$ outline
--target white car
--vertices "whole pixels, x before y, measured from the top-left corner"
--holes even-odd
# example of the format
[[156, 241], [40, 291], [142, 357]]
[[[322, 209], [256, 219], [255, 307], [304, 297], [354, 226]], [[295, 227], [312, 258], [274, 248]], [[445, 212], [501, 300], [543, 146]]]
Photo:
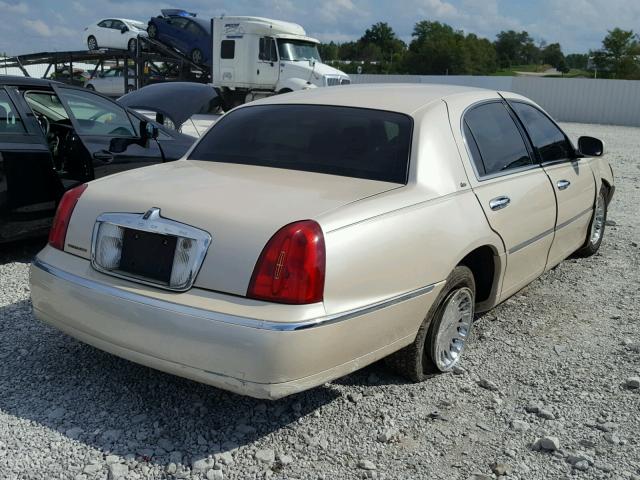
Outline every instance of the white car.
[[111, 68], [86, 82], [85, 87], [103, 94], [111, 96], [120, 96], [132, 91], [135, 90], [135, 72], [130, 68], [128, 72], [128, 84], [125, 92], [124, 75], [124, 68]]
[[89, 26], [84, 29], [84, 38], [89, 50], [95, 50], [102, 48], [126, 49], [135, 53], [137, 46], [137, 36], [147, 37], [147, 24], [141, 21], [126, 19], [104, 19]]

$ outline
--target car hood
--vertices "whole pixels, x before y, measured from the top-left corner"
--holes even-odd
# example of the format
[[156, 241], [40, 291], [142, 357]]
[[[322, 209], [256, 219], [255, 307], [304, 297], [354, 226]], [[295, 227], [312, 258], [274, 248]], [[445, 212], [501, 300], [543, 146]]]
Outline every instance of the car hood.
[[86, 250], [84, 257], [89, 258], [92, 229], [96, 219], [101, 213], [112, 212], [143, 213], [153, 207], [159, 208], [162, 217], [203, 229], [211, 235], [212, 241], [195, 283], [196, 287], [245, 296], [256, 261], [267, 242], [281, 227], [299, 220], [318, 219], [321, 215], [357, 201], [392, 189], [399, 188], [398, 184], [331, 175], [273, 168], [202, 161], [180, 160], [173, 162], [135, 170], [105, 178], [91, 183], [76, 206], [67, 235], [67, 245], [74, 245], [74, 254]]
[[117, 102], [128, 108], [142, 110], [149, 110], [161, 113], [172, 120], [177, 129], [194, 114], [209, 110], [211, 102], [217, 100], [217, 93], [212, 87], [204, 84], [185, 82], [170, 82], [150, 85], [120, 97]]

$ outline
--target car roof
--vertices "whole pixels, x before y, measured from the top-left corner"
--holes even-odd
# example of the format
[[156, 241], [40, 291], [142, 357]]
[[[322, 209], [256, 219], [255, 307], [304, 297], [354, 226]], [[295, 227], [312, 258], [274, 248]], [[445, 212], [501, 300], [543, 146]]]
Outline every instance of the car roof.
[[361, 84], [326, 87], [292, 92], [285, 95], [278, 95], [252, 102], [251, 105], [264, 104], [313, 104], [336, 105], [393, 111], [407, 114], [411, 114], [431, 103], [442, 100], [455, 95], [475, 93], [480, 97], [486, 98], [488, 92], [498, 97], [497, 91], [471, 87], [451, 85], [429, 84], [399, 84]]
[[53, 84], [61, 83], [52, 80], [46, 79], [42, 79], [30, 77], [15, 76], [7, 75], [0, 75], [0, 85], [24, 86], [43, 87], [49, 87]]

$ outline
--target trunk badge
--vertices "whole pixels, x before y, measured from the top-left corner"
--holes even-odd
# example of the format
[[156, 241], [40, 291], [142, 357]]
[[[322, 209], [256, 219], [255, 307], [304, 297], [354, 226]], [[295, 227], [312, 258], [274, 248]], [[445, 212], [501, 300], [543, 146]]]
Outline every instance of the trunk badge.
[[143, 220], [146, 220], [158, 218], [160, 215], [160, 209], [155, 207], [154, 207], [150, 209], [142, 216]]

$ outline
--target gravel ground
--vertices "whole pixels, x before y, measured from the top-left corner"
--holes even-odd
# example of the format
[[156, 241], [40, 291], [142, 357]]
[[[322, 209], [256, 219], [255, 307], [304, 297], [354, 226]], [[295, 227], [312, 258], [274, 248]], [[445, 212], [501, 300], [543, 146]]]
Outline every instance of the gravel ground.
[[569, 134], [591, 134], [605, 139], [616, 175], [617, 187], [601, 252], [590, 259], [569, 259], [476, 322], [474, 338], [459, 369], [417, 385], [407, 384], [379, 363], [333, 383], [272, 403], [245, 398], [139, 366], [89, 347], [37, 322], [30, 311], [27, 264], [40, 245], [24, 244], [0, 255], [0, 479], [95, 479], [192, 478], [203, 479], [288, 478], [311, 479], [378, 478], [482, 479], [499, 477], [530, 479], [575, 478], [611, 478], [640, 479], [640, 391], [630, 378], [640, 376], [639, 288], [640, 224], [637, 217], [640, 200], [640, 129], [589, 125], [566, 124]]

